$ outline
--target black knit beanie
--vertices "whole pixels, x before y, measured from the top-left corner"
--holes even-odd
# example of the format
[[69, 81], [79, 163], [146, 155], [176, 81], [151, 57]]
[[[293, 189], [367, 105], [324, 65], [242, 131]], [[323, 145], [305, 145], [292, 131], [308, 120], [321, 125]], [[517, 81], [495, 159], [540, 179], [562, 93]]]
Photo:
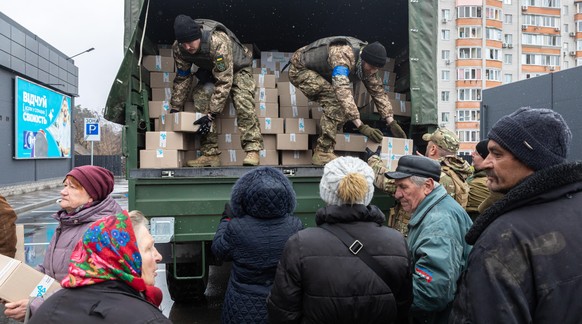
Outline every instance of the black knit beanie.
[[184, 15], [179, 15], [175, 18], [174, 27], [174, 31], [176, 40], [180, 43], [187, 43], [201, 38], [201, 29], [199, 24], [195, 20], [188, 16]]
[[487, 146], [489, 141], [487, 138], [486, 140], [480, 141], [476, 146], [476, 150], [479, 155], [484, 159], [486, 159], [489, 153]]
[[560, 114], [550, 109], [535, 109], [527, 107], [522, 107], [510, 115], [502, 117], [493, 127], [488, 134], [489, 139], [494, 141], [509, 151], [519, 160], [531, 168], [535, 171], [566, 162], [569, 146], [572, 138], [572, 134], [568, 126]]
[[365, 46], [361, 54], [361, 58], [366, 62], [376, 67], [381, 68], [386, 64], [386, 60], [387, 56], [385, 47], [377, 41]]

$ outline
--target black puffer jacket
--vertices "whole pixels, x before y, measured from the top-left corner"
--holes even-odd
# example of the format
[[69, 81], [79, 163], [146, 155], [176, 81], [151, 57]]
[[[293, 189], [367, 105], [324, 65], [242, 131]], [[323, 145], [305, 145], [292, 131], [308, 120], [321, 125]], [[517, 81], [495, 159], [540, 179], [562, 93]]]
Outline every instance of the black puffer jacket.
[[451, 323], [580, 323], [582, 319], [582, 300], [580, 296], [582, 289], [582, 241], [580, 237], [582, 230], [582, 162], [560, 165], [535, 172], [515, 187], [478, 217], [466, 237], [467, 243], [475, 244], [469, 256], [467, 271], [461, 276], [461, 281], [450, 318]]
[[305, 229], [291, 237], [287, 243], [277, 270], [274, 285], [268, 300], [269, 318], [270, 323], [378, 323], [405, 322], [409, 307], [412, 300], [411, 272], [405, 239], [399, 232], [382, 225], [385, 221], [383, 213], [375, 206], [352, 205], [328, 206], [317, 211], [316, 224], [328, 223], [332, 226], [340, 226], [354, 238], [360, 240], [369, 254], [389, 272], [390, 290], [382, 279], [357, 256], [352, 254], [338, 238], [328, 231], [318, 227]]

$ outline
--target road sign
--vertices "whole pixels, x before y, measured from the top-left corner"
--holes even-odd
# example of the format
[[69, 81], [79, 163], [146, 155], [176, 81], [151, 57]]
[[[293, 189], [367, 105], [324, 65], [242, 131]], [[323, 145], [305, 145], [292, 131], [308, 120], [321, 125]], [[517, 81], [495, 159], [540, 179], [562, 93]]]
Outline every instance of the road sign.
[[85, 118], [84, 120], [85, 124], [84, 131], [84, 137], [85, 141], [100, 141], [100, 134], [99, 119], [97, 118]]

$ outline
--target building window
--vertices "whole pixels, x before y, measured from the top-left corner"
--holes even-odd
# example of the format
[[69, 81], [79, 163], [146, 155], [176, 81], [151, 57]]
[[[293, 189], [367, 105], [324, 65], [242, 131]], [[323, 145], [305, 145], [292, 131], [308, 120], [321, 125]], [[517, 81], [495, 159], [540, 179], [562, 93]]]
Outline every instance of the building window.
[[501, 20], [501, 10], [497, 8], [489, 7], [487, 7], [486, 10], [486, 18], [488, 19], [497, 20]]
[[563, 27], [563, 32], [568, 33], [569, 31], [569, 26], [568, 24], [564, 24]]
[[504, 64], [512, 64], [512, 54], [504, 54]]
[[578, 21], [574, 24], [576, 24], [576, 32], [582, 32], [582, 21]]
[[441, 115], [441, 121], [442, 123], [446, 123], [450, 121], [449, 120], [450, 112], [442, 112]]
[[533, 6], [551, 8], [560, 8], [560, 0], [523, 0], [521, 5], [526, 5]]
[[482, 16], [482, 10], [481, 6], [459, 6], [457, 9], [457, 18], [481, 18]]
[[504, 37], [504, 42], [507, 44], [513, 44], [513, 39], [512, 34], [505, 34]]
[[442, 50], [441, 54], [441, 58], [444, 60], [450, 60], [450, 50]]
[[565, 69], [569, 68], [569, 62], [564, 60], [562, 64], [562, 65], [561, 69]]
[[568, 51], [569, 47], [569, 46], [568, 42], [564, 42], [562, 45], [564, 50], [567, 51]]
[[569, 13], [569, 9], [568, 5], [564, 5], [563, 7], [563, 11], [562, 14], [564, 15], [568, 15]]
[[545, 46], [560, 46], [561, 38], [559, 35], [549, 35], [535, 34], [531, 34], [524, 33], [522, 36], [522, 43], [526, 45]]
[[513, 82], [512, 74], [504, 74], [504, 83], [507, 83], [505, 84]]
[[575, 2], [576, 9], [576, 13], [582, 13], [582, 2], [577, 2], [576, 4]]
[[473, 48], [459, 48], [458, 57], [460, 59], [480, 59], [481, 57], [481, 49], [480, 47], [477, 47]]
[[505, 14], [504, 17], [504, 23], [507, 24], [512, 24], [512, 20], [513, 20], [512, 14]]
[[462, 26], [464, 27], [459, 27], [458, 32], [459, 30], [458, 37], [461, 38], [481, 38], [481, 27], [475, 26]]
[[458, 137], [461, 142], [478, 142], [480, 139], [479, 134], [479, 130], [458, 130], [457, 133]]
[[457, 71], [457, 79], [460, 80], [480, 80], [482, 79], [481, 74], [481, 69], [479, 68], [459, 68]]
[[578, 39], [576, 42], [577, 46], [577, 48], [576, 46], [577, 51], [582, 51], [582, 39]]
[[442, 9], [441, 11], [442, 19], [448, 21], [452, 20], [451, 19], [450, 14], [450, 10], [448, 9]]
[[480, 111], [475, 109], [458, 109], [457, 112], [457, 121], [460, 122], [476, 122], [480, 121]]
[[491, 81], [496, 81], [501, 82], [501, 71], [497, 69], [486, 69], [486, 80]]
[[458, 91], [458, 101], [480, 101], [481, 99], [481, 89], [473, 88], [460, 88], [456, 91]]
[[527, 14], [523, 14], [523, 24], [533, 26], [546, 27], [559, 28], [561, 23], [560, 17], [554, 16], [537, 15]]
[[582, 66], [582, 58], [577, 58], [576, 61], [576, 66]]
[[503, 0], [504, 5], [505, 4], [509, 4], [508, 5], [512, 4], [512, 0]]
[[450, 30], [446, 29], [443, 29], [441, 32], [441, 39], [444, 40], [450, 40]]
[[499, 49], [489, 48], [487, 50], [487, 59], [494, 60], [501, 60], [501, 52]]
[[441, 76], [441, 80], [445, 81], [449, 81], [450, 79], [450, 70], [442, 70]]
[[450, 91], [441, 91], [441, 101], [446, 102], [448, 102], [450, 99]]
[[555, 66], [559, 66], [560, 64], [560, 56], [558, 55], [531, 54], [530, 54], [522, 54], [522, 64], [531, 65]]
[[502, 37], [502, 32], [500, 29], [492, 28], [486, 28], [486, 39], [491, 40], [501, 41]]

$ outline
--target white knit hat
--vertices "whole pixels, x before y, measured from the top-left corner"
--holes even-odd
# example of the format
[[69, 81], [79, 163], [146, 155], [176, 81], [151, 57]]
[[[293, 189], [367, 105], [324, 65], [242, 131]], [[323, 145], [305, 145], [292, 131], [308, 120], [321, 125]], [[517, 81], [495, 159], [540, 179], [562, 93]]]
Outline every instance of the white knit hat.
[[345, 204], [337, 195], [337, 189], [342, 179], [349, 173], [357, 173], [361, 174], [365, 177], [368, 187], [368, 191], [364, 199], [364, 201], [358, 202], [364, 205], [369, 205], [374, 193], [374, 173], [371, 167], [360, 159], [352, 157], [338, 157], [325, 165], [323, 175], [320, 184], [320, 197], [329, 205], [335, 205], [339, 206]]

